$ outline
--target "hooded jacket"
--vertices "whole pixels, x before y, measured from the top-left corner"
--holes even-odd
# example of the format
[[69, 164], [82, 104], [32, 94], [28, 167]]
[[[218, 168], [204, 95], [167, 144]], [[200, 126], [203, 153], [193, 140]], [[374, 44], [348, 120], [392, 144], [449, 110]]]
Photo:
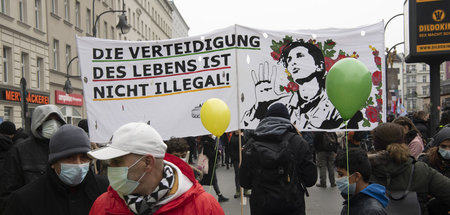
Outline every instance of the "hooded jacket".
[[[444, 202], [450, 207], [450, 179], [444, 176], [423, 162], [417, 162], [410, 156], [406, 162], [400, 164], [393, 161], [390, 157], [388, 151], [381, 151], [376, 154], [369, 157], [372, 167], [371, 181], [385, 186], [387, 190], [406, 190], [407, 185], [410, 177], [411, 170], [411, 166], [415, 164], [415, 169], [410, 191], [417, 192], [423, 213], [425, 210], [426, 196], [430, 195]], [[388, 176], [389, 174], [391, 178], [391, 182], [390, 186], [387, 186]]]
[[[208, 193], [205, 192], [203, 188], [196, 180], [190, 166], [182, 160], [172, 155], [166, 153], [164, 161], [176, 170], [177, 174], [181, 174], [186, 177], [188, 181], [185, 183], [180, 184], [178, 190], [174, 195], [174, 196], [161, 202], [162, 206], [152, 215], [182, 215], [186, 214], [207, 215], [222, 215], [224, 214], [223, 210], [215, 198]], [[92, 215], [107, 215], [111, 214], [118, 215], [135, 215], [129, 209], [125, 202], [114, 189], [108, 186], [108, 191], [97, 198], [92, 207], [89, 214]]]
[[[419, 160], [426, 163], [431, 167], [435, 169], [442, 174], [450, 178], [450, 160], [445, 160], [438, 152], [439, 148], [435, 148], [437, 147], [439, 147], [440, 143], [446, 140], [450, 139], [450, 127], [445, 127], [437, 133], [434, 137], [434, 141], [436, 142], [436, 146], [428, 151], [428, 153], [423, 156], [420, 157]], [[439, 162], [432, 162], [430, 159], [430, 155], [431, 155], [434, 154]]]
[[[258, 168], [252, 165], [252, 163], [244, 155], [240, 169], [239, 176], [241, 186], [248, 189], [252, 189], [252, 195], [250, 199], [251, 214], [265, 214], [269, 213], [263, 208], [268, 206], [262, 198], [266, 192], [265, 187], [271, 187], [270, 185], [264, 186], [258, 182], [259, 178], [255, 175]], [[289, 145], [291, 147], [295, 150], [298, 160], [297, 165], [299, 177], [304, 186], [309, 187], [314, 185], [317, 180], [317, 167], [314, 165], [308, 165], [308, 167], [314, 166], [311, 168], [306, 168], [306, 163], [313, 163], [311, 154], [308, 143], [296, 133], [290, 140]], [[255, 131], [253, 138], [258, 141], [265, 142], [281, 142], [284, 136], [291, 132], [296, 132], [290, 121], [281, 117], [266, 117], [260, 122]], [[304, 192], [298, 192], [297, 199], [298, 205], [295, 205], [295, 211], [284, 211], [283, 214], [305, 214]], [[247, 143], [244, 148], [245, 152], [250, 145]], [[296, 186], [301, 186], [299, 182]], [[254, 186], [258, 184], [259, 186]]]
[[[355, 215], [383, 215], [387, 214], [385, 208], [388, 204], [389, 201], [385, 194], [386, 190], [384, 186], [377, 184], [369, 184], [366, 188], [361, 191], [350, 198], [350, 214]], [[343, 208], [340, 215], [347, 215], [348, 206], [348, 202], [349, 201], [345, 200]]]
[[47, 173], [42, 177], [13, 193], [6, 209], [5, 214], [24, 215], [39, 215], [43, 214], [50, 215], [87, 215], [93, 203], [99, 195], [106, 191], [108, 185], [108, 181], [106, 177], [93, 174], [92, 170], [89, 170], [84, 180], [78, 186], [70, 187], [63, 183], [52, 168], [48, 165]]
[[64, 118], [56, 105], [42, 105], [37, 107], [33, 113], [31, 131], [33, 135], [22, 141], [20, 141], [12, 146], [8, 155], [5, 160], [5, 163], [3, 169], [3, 173], [0, 178], [0, 213], [5, 206], [6, 202], [12, 192], [34, 181], [39, 177], [45, 174], [47, 170], [49, 150], [49, 140], [44, 138], [41, 134], [41, 127], [49, 115], [55, 114], [61, 123], [65, 124]]
[[9, 152], [9, 151], [12, 146], [12, 141], [8, 136], [1, 134], [0, 135], [0, 172], [2, 172], [4, 162], [6, 157]]

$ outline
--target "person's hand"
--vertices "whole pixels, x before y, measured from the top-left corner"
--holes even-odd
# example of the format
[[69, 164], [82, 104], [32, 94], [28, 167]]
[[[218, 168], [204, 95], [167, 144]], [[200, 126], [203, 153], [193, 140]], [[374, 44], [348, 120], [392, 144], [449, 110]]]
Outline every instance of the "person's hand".
[[276, 74], [276, 66], [272, 66], [272, 71], [269, 70], [269, 65], [268, 61], [263, 63], [259, 64], [259, 70], [258, 75], [253, 69], [251, 72], [252, 78], [255, 85], [255, 93], [256, 99], [255, 108], [257, 109], [259, 105], [259, 104], [264, 103], [270, 101], [276, 100], [280, 97], [275, 93], [274, 87]]

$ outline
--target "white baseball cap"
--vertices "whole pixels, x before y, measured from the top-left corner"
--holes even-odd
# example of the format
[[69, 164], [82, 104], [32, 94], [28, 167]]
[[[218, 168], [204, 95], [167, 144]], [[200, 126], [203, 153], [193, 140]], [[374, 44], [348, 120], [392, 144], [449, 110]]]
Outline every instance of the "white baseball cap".
[[133, 122], [124, 125], [114, 132], [113, 137], [111, 143], [99, 149], [88, 152], [88, 155], [93, 158], [100, 160], [107, 160], [112, 159], [133, 153], [134, 154], [144, 155], [149, 154], [153, 155], [156, 158], [164, 158], [167, 146], [163, 141], [161, 137], [157, 131], [149, 125], [145, 123], [141, 122]]

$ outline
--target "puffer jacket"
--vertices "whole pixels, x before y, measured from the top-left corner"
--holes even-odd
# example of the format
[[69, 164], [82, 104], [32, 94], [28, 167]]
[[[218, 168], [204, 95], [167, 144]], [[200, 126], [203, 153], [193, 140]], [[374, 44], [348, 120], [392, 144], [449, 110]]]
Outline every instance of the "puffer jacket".
[[26, 139], [15, 144], [11, 148], [5, 160], [2, 174], [0, 177], [0, 213], [4, 209], [6, 202], [13, 191], [17, 190], [25, 185], [30, 183], [46, 173], [48, 163], [49, 147], [49, 139], [45, 139], [41, 134], [41, 127], [42, 125], [50, 114], [56, 114], [62, 124], [65, 124], [64, 118], [59, 110], [59, 108], [54, 105], [43, 105], [37, 107], [33, 113], [32, 124], [32, 135]]
[[387, 215], [385, 208], [389, 201], [385, 194], [386, 190], [384, 186], [377, 184], [370, 184], [364, 189], [350, 198], [350, 201], [345, 201], [343, 208], [340, 215], [347, 215], [348, 213], [348, 202], [350, 202], [350, 212], [349, 214], [354, 215]]
[[[422, 162], [417, 162], [411, 157], [405, 162], [401, 164], [394, 162], [390, 157], [388, 151], [381, 151], [376, 154], [368, 156], [370, 161], [371, 161], [372, 169], [371, 181], [383, 185], [389, 190], [406, 190], [410, 176], [411, 170], [411, 166], [415, 165], [414, 175], [410, 191], [417, 192], [423, 214], [426, 210], [426, 196], [429, 195], [441, 200], [450, 206], [450, 179], [435, 170]], [[388, 175], [391, 177], [391, 185], [387, 187]]]
[[[207, 215], [222, 215], [224, 214], [223, 210], [215, 198], [206, 192], [205, 192], [203, 188], [196, 180], [190, 166], [182, 160], [170, 154], [166, 154], [164, 160], [169, 162], [176, 166], [181, 171], [177, 173], [185, 175], [193, 184], [191, 188], [181, 195], [161, 206], [153, 215], [182, 215], [186, 214]], [[119, 195], [119, 194], [110, 187], [108, 187], [108, 191], [100, 196], [94, 203], [89, 214], [92, 215], [107, 215], [111, 214], [118, 215], [135, 215], [129, 209], [124, 200]]]

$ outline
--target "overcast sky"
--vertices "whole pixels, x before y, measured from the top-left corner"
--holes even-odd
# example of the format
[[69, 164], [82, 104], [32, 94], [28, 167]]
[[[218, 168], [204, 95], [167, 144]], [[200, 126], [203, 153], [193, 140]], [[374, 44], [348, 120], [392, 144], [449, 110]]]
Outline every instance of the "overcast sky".
[[[392, 16], [403, 12], [403, 0], [174, 0], [178, 9], [190, 28], [189, 36], [199, 35], [235, 24], [262, 29], [277, 30], [316, 29], [331, 28], [351, 28], [376, 23], [382, 20], [386, 23]], [[395, 44], [403, 41], [403, 16], [395, 18], [391, 21], [386, 30], [385, 37], [385, 46], [390, 47]], [[403, 45], [396, 47], [399, 52], [403, 52]]]

